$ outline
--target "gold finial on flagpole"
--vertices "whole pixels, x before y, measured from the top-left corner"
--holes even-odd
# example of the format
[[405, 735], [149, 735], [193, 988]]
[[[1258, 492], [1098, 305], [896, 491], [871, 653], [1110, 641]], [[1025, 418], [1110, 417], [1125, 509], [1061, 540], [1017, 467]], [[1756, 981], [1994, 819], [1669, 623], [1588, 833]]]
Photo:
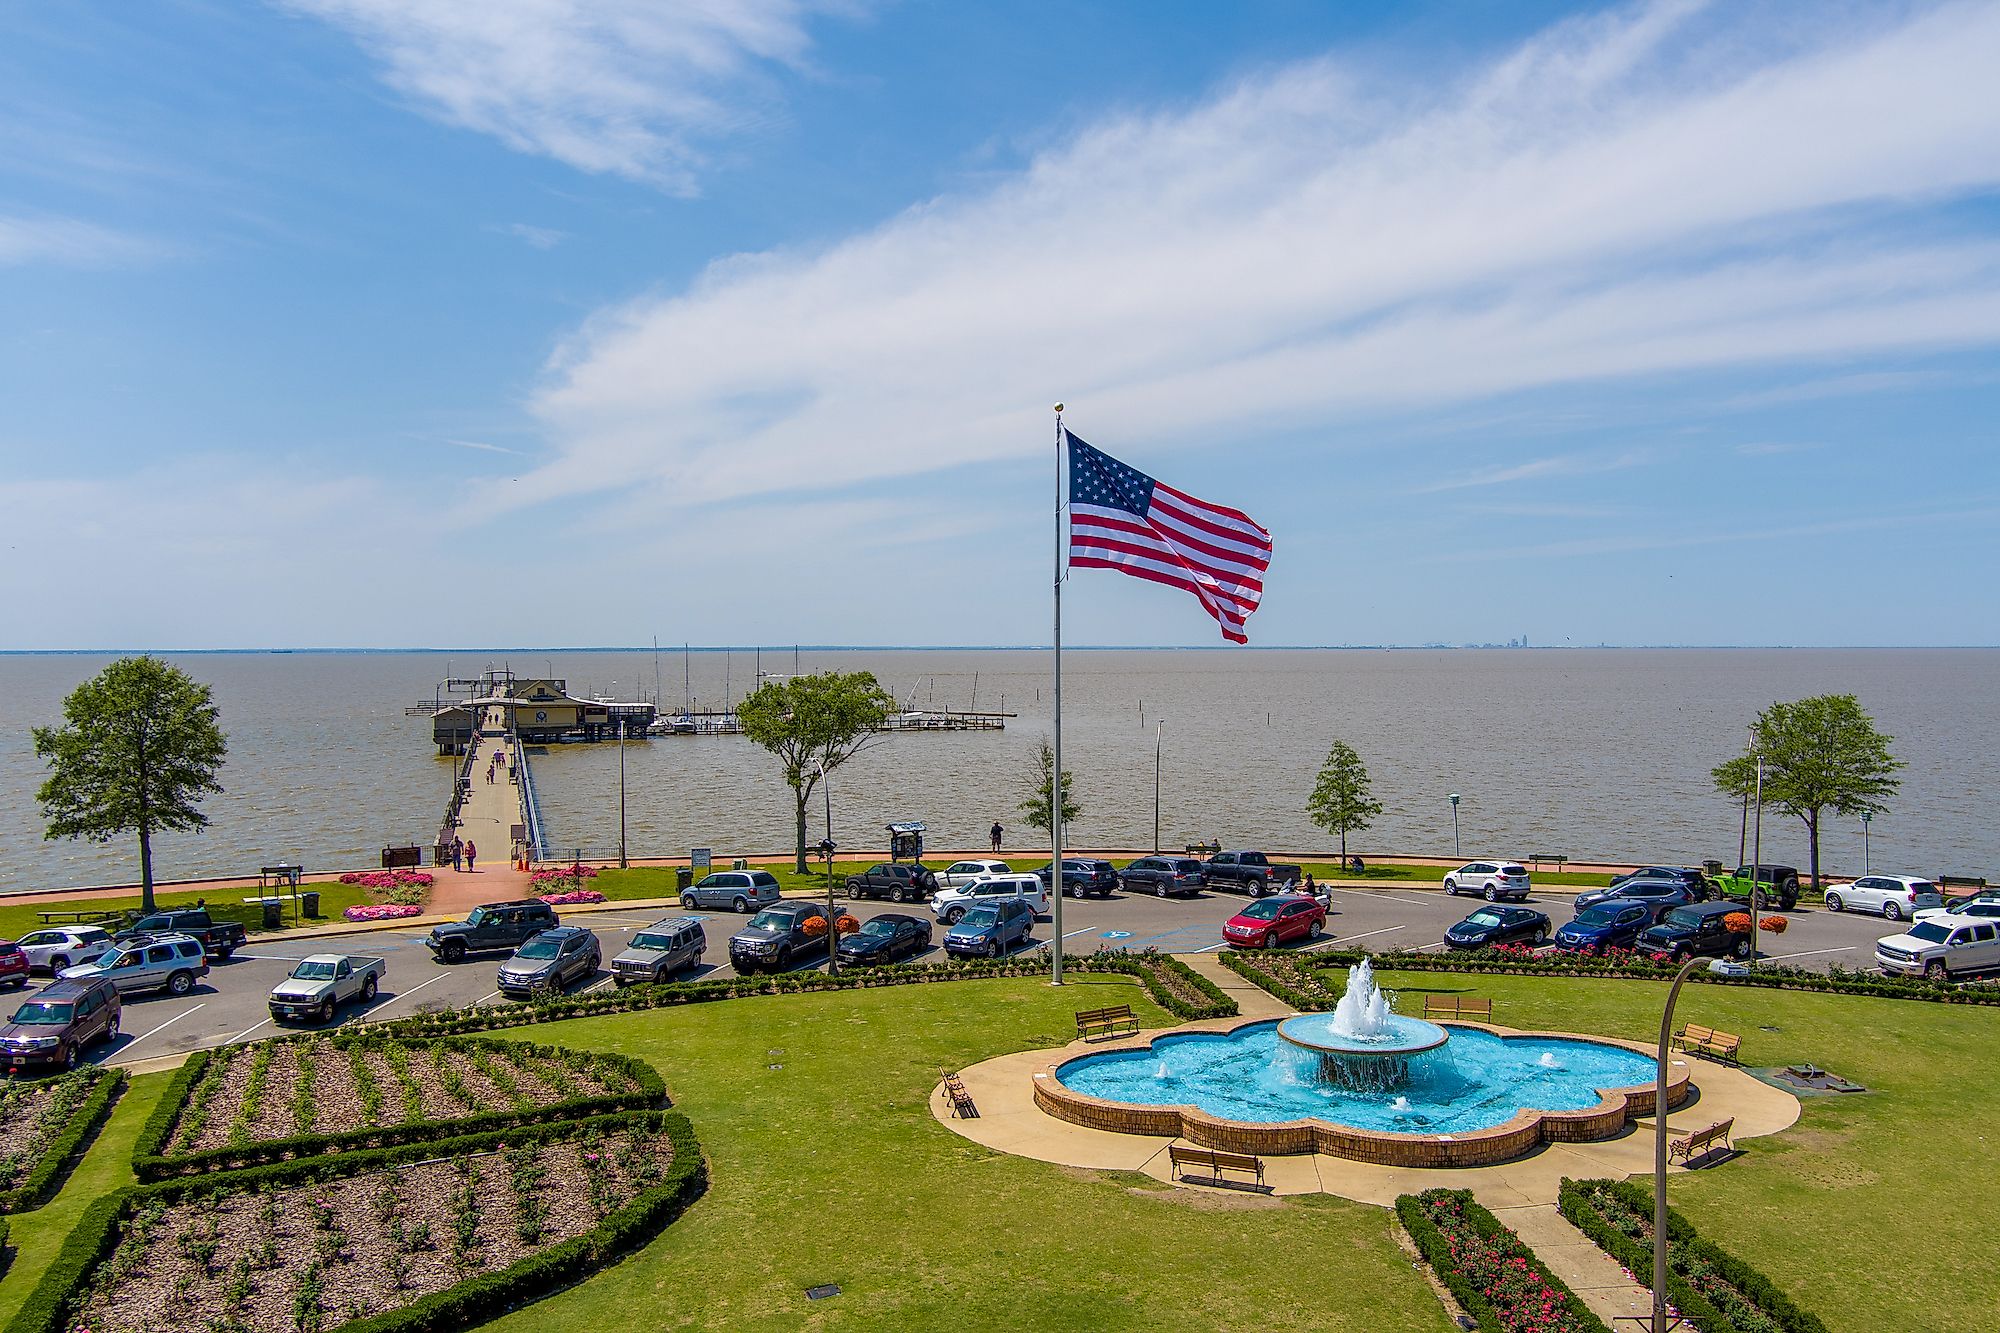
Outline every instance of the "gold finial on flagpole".
[[1060, 402], [1054, 404], [1053, 409], [1056, 413], [1062, 413], [1065, 409], [1065, 404]]

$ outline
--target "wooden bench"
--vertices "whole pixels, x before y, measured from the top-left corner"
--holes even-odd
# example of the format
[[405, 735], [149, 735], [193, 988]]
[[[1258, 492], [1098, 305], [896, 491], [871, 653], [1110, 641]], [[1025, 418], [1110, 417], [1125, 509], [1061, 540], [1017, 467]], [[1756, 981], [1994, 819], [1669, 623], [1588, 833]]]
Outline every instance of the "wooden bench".
[[1527, 858], [1538, 871], [1543, 862], [1554, 863], [1559, 873], [1569, 858], [1565, 855], [1538, 853], [1533, 853]]
[[1683, 1137], [1670, 1140], [1669, 1149], [1670, 1160], [1688, 1162], [1699, 1156], [1704, 1156], [1718, 1144], [1733, 1152], [1731, 1137], [1733, 1117], [1712, 1124], [1705, 1128], [1688, 1134]]
[[960, 1119], [978, 1118], [979, 1111], [957, 1073], [946, 1072], [943, 1078], [944, 1088], [951, 1105], [953, 1116]]
[[1683, 1051], [1705, 1055], [1734, 1064], [1739, 1062], [1740, 1036], [1689, 1023], [1673, 1036], [1670, 1046]]
[[1176, 1179], [1184, 1178], [1189, 1167], [1205, 1169], [1208, 1178], [1218, 1184], [1226, 1183], [1222, 1172], [1232, 1170], [1246, 1173], [1259, 1185], [1263, 1184], [1264, 1170], [1261, 1159], [1253, 1155], [1195, 1147], [1185, 1147], [1175, 1144], [1169, 1147], [1171, 1168]]
[[259, 874], [259, 888], [269, 887], [273, 880], [280, 884], [288, 884], [296, 890], [302, 876], [302, 866], [294, 864], [279, 864], [260, 867]]
[[117, 920], [120, 914], [115, 911], [106, 911], [102, 909], [46, 909], [37, 911], [42, 923], [46, 925], [58, 920], [80, 924], [92, 924]]
[[1128, 1004], [1075, 1012], [1074, 1016], [1079, 1038], [1095, 1035], [1130, 1035], [1139, 1031], [1139, 1023]]
[[1463, 1019], [1490, 1022], [1492, 1017], [1492, 1000], [1483, 998], [1427, 995], [1424, 999], [1423, 1017], [1427, 1020], [1446, 1019]]
[[1220, 854], [1221, 846], [1219, 842], [1204, 843], [1187, 844], [1184, 849], [1185, 855], [1192, 857], [1213, 856]]

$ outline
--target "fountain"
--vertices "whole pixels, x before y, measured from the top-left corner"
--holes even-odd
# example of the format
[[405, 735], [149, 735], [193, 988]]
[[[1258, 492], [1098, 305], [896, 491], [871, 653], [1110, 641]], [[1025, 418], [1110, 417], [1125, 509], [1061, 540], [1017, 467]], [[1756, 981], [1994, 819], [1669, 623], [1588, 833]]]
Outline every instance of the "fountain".
[[1409, 1078], [1413, 1061], [1446, 1045], [1451, 1035], [1438, 1024], [1394, 1013], [1388, 997], [1375, 982], [1371, 963], [1365, 958], [1348, 970], [1348, 985], [1332, 1014], [1305, 1014], [1280, 1022], [1277, 1029], [1279, 1038], [1317, 1056], [1317, 1070], [1320, 1080], [1351, 1091], [1380, 1092], [1400, 1086]]

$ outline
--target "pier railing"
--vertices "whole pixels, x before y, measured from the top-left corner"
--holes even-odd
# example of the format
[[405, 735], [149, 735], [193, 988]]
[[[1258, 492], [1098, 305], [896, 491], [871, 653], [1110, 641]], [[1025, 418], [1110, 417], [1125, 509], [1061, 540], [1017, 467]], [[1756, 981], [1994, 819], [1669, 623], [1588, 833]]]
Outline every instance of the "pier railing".
[[524, 824], [527, 834], [527, 849], [531, 860], [544, 860], [548, 855], [546, 828], [540, 808], [531, 766], [525, 748], [517, 737], [509, 736], [508, 741], [512, 751], [512, 765], [518, 780], [518, 789]]

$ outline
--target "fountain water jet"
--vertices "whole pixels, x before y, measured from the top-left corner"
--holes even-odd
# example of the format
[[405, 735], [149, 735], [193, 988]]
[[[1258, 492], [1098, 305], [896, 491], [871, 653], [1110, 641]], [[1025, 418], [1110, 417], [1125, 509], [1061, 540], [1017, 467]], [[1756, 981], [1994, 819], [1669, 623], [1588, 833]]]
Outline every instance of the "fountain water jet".
[[1278, 1024], [1277, 1035], [1294, 1047], [1316, 1054], [1318, 1080], [1351, 1091], [1381, 1092], [1399, 1086], [1409, 1078], [1412, 1061], [1444, 1046], [1450, 1036], [1440, 1025], [1394, 1013], [1388, 997], [1375, 983], [1371, 963], [1366, 958], [1349, 969], [1347, 989], [1331, 1014], [1310, 1014], [1287, 1019]]

